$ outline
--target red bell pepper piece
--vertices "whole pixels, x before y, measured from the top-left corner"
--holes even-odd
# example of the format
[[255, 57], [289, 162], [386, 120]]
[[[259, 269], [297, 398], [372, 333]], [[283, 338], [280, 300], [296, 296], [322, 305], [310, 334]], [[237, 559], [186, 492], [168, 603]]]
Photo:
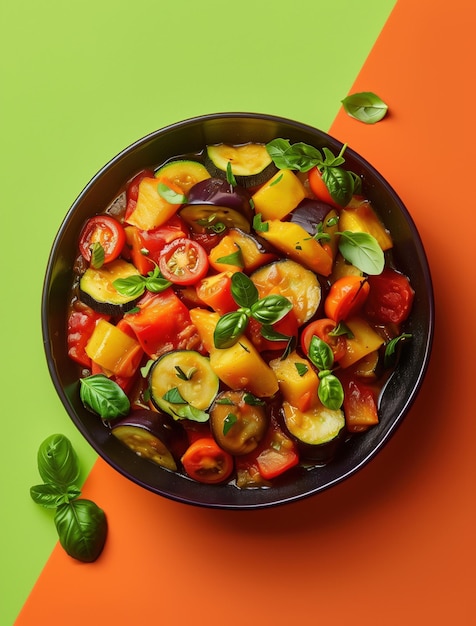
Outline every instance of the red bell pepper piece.
[[124, 319], [130, 326], [134, 332], [145, 353], [151, 358], [156, 358], [166, 352], [178, 349], [203, 350], [200, 337], [197, 330], [191, 320], [188, 309], [174, 292], [171, 287], [160, 293], [146, 293], [137, 304], [137, 311], [126, 314]]

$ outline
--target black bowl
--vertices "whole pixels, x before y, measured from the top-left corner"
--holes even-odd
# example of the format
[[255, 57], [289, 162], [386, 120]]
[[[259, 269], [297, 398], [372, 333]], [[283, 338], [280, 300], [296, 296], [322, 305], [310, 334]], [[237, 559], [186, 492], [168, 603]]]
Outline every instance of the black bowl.
[[394, 240], [394, 252], [397, 265], [410, 279], [416, 293], [412, 313], [405, 330], [413, 335], [382, 395], [380, 408], [381, 418], [379, 425], [345, 443], [337, 457], [325, 467], [292, 470], [274, 487], [267, 489], [240, 490], [232, 485], [203, 485], [163, 469], [133, 453], [115, 438], [96, 416], [84, 408], [80, 400], [77, 366], [68, 358], [66, 347], [66, 312], [73, 273], [72, 268], [77, 252], [77, 236], [85, 219], [111, 203], [124, 183], [139, 170], [162, 163], [172, 156], [200, 151], [205, 145], [223, 142], [238, 144], [250, 141], [267, 142], [278, 137], [309, 143], [319, 148], [327, 145], [336, 154], [343, 145], [327, 134], [305, 124], [271, 115], [239, 113], [219, 113], [185, 120], [152, 133], [128, 147], [101, 169], [80, 194], [66, 215], [53, 244], [46, 272], [42, 304], [42, 331], [48, 365], [55, 388], [70, 417], [90, 444], [101, 457], [123, 475], [146, 489], [179, 502], [207, 507], [230, 509], [257, 509], [292, 502], [318, 493], [353, 475], [378, 453], [389, 440], [409, 410], [417, 395], [425, 375], [430, 355], [434, 329], [434, 304], [431, 277], [423, 245], [411, 216], [391, 186], [369, 163], [349, 148], [346, 152], [346, 167], [362, 176], [364, 192], [391, 232]]

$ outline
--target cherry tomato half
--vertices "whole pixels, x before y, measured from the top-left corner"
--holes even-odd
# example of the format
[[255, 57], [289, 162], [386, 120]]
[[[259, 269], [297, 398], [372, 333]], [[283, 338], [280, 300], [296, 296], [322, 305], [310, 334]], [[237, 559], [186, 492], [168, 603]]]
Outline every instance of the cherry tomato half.
[[322, 178], [321, 172], [317, 167], [313, 167], [308, 173], [308, 178], [310, 189], [317, 199], [330, 205], [337, 208], [343, 208], [334, 201], [332, 197], [326, 184]]
[[344, 335], [334, 336], [330, 334], [336, 327], [337, 325], [334, 320], [327, 318], [323, 318], [308, 324], [304, 329], [301, 336], [301, 347], [304, 353], [307, 355], [312, 337], [315, 336], [319, 338], [330, 346], [333, 352], [334, 360], [338, 361], [346, 354], [347, 346], [346, 347], [347, 342]]
[[113, 217], [104, 214], [95, 216], [89, 219], [84, 226], [80, 234], [79, 243], [80, 252], [88, 263], [91, 259], [91, 252], [93, 244], [98, 243], [101, 245], [104, 251], [104, 264], [112, 261], [119, 256], [126, 242], [126, 237], [124, 229], [120, 223]]
[[374, 321], [378, 323], [391, 323], [400, 324], [408, 317], [413, 302], [414, 292], [406, 276], [388, 267], [379, 275], [369, 277], [370, 292], [365, 307], [366, 314]]
[[326, 316], [336, 322], [344, 320], [359, 312], [366, 300], [370, 289], [367, 278], [361, 276], [349, 275], [338, 279], [332, 284], [324, 303], [324, 308]]
[[194, 284], [204, 277], [208, 270], [209, 264], [207, 254], [202, 246], [193, 240], [186, 238], [179, 238], [164, 247], [159, 259], [159, 268], [164, 278], [176, 284], [183, 285], [189, 285]]
[[221, 449], [212, 437], [203, 437], [196, 440], [191, 444], [182, 457], [181, 461], [187, 475], [201, 483], [214, 484], [222, 482], [230, 476], [234, 467], [233, 457], [228, 453]]

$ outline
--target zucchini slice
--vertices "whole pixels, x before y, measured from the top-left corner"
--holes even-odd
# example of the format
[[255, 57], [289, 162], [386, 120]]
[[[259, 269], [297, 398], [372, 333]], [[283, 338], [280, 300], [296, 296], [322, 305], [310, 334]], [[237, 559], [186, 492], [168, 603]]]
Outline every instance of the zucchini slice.
[[209, 416], [206, 411], [211, 405], [219, 390], [219, 379], [212, 369], [208, 358], [195, 351], [187, 350], [176, 350], [163, 355], [153, 364], [150, 372], [149, 381], [151, 400], [156, 407], [172, 416], [175, 420], [186, 419], [202, 422], [208, 421]]
[[301, 411], [284, 400], [283, 405], [284, 419], [287, 430], [297, 443], [302, 456], [310, 460], [318, 462], [328, 462], [336, 452], [338, 445], [342, 442], [345, 431], [345, 418], [342, 410], [330, 410], [325, 407], [318, 405], [306, 411]]
[[265, 144], [255, 143], [248, 143], [241, 145], [235, 145], [223, 144], [207, 146], [205, 165], [212, 175], [217, 177], [226, 178], [228, 165], [231, 164], [231, 170], [235, 178], [237, 184], [247, 188], [252, 188], [262, 185], [276, 173], [277, 169], [268, 152]]
[[177, 160], [166, 164], [158, 169], [155, 174], [156, 177], [163, 176], [167, 177], [170, 181], [176, 184], [182, 189], [186, 196], [191, 187], [200, 182], [211, 177], [210, 173], [204, 165], [196, 161], [188, 160]]
[[293, 309], [299, 325], [303, 324], [315, 315], [321, 302], [321, 285], [315, 273], [295, 261], [288, 259], [276, 261], [258, 269], [251, 275], [251, 279], [257, 288], [261, 299], [272, 292], [277, 293], [289, 299], [293, 304]]
[[79, 298], [83, 302], [99, 313], [114, 315], [120, 315], [132, 309], [139, 297], [135, 296], [128, 296], [118, 293], [112, 283], [117, 279], [140, 275], [134, 265], [121, 259], [118, 259], [107, 264], [98, 269], [91, 267], [87, 269], [81, 278], [79, 284]]

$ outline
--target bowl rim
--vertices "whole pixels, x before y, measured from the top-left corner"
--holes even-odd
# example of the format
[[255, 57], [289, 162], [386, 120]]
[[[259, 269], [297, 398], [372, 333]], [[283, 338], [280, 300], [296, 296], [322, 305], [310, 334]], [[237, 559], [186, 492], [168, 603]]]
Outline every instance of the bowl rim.
[[[346, 147], [346, 154], [356, 161], [375, 178], [388, 196], [393, 198], [403, 215], [419, 253], [419, 261], [426, 287], [425, 297], [428, 307], [428, 332], [425, 339], [421, 366], [411, 391], [395, 418], [375, 445], [359, 461], [344, 472], [322, 484], [293, 495], [280, 495], [279, 488], [272, 487], [277, 493], [277, 497], [267, 501], [245, 503], [232, 500], [225, 503], [218, 501], [203, 502], [192, 498], [155, 488], [139, 477], [133, 475], [122, 467], [120, 463], [109, 457], [94, 438], [72, 407], [66, 394], [57, 368], [50, 338], [49, 312], [50, 288], [58, 251], [63, 236], [71, 217], [82, 200], [107, 171], [124, 158], [141, 147], [171, 132], [194, 125], [233, 119], [240, 120], [253, 120], [287, 125], [298, 131], [328, 139], [331, 144], [344, 145], [330, 134], [310, 125], [284, 117], [261, 113], [233, 112], [220, 112], [196, 116], [172, 123], [149, 133], [130, 144], [110, 159], [88, 182], [73, 202], [62, 221], [54, 238], [48, 258], [43, 285], [41, 304], [41, 321], [44, 351], [50, 376], [64, 408], [75, 425], [97, 454], [122, 475], [145, 489], [174, 501], [200, 507], [239, 510], [252, 510], [279, 506], [307, 498], [322, 492], [342, 482], [355, 474], [372, 460], [388, 442], [405, 418], [419, 393], [428, 369], [434, 338], [435, 312], [434, 292], [429, 264], [421, 236], [410, 213], [392, 186], [378, 170], [362, 156], [350, 147]], [[242, 491], [234, 487], [238, 495]]]

